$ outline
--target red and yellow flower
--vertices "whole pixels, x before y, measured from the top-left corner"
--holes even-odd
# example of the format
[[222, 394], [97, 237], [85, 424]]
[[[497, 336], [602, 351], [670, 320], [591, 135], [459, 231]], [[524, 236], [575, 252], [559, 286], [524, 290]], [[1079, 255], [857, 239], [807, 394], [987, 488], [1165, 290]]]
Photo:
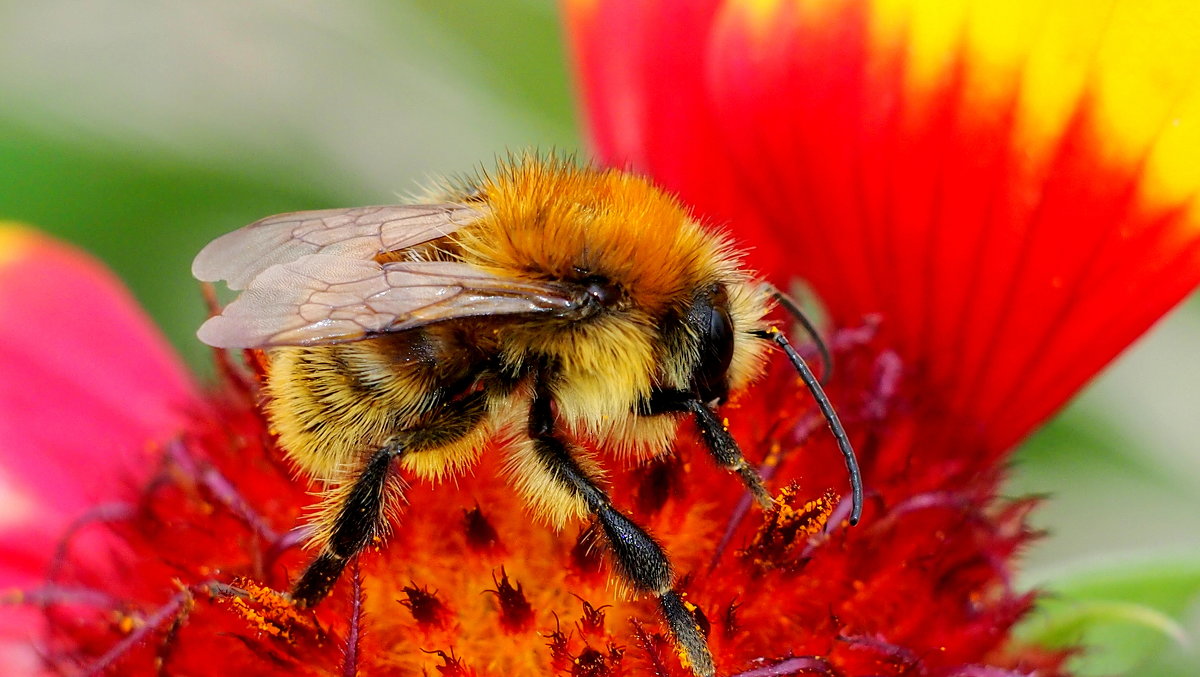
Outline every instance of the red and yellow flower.
[[645, 171], [719, 222], [731, 223], [757, 248], [755, 262], [784, 281], [799, 274], [812, 284], [839, 325], [855, 324], [868, 313], [880, 313], [888, 340], [921, 376], [940, 409], [974, 428], [991, 453], [1003, 453], [1058, 407], [1104, 364], [1195, 286], [1198, 256], [1195, 192], [1200, 183], [1200, 90], [1195, 86], [1200, 54], [1195, 36], [1200, 12], [1181, 2], [845, 2], [829, 0], [662, 1], [580, 0], [566, 4], [590, 132], [601, 158]]
[[[1034, 599], [1011, 585], [1014, 557], [1032, 537], [1024, 519], [1033, 502], [996, 499], [1005, 454], [1115, 354], [1200, 282], [1200, 227], [1191, 197], [1199, 184], [1195, 29], [1200, 11], [1182, 3], [1087, 3], [572, 0], [566, 17], [593, 142], [603, 160], [645, 171], [755, 247], [755, 264], [781, 282], [805, 277], [828, 308], [838, 368], [828, 388], [859, 450], [870, 497], [862, 524], [847, 529], [827, 492], [846, 481], [820, 419], [785, 367], [772, 372], [729, 413], [734, 433], [782, 501], [766, 516], [750, 508], [738, 485], [683, 441], [677, 457], [612, 473], [613, 494], [671, 551], [689, 602], [702, 613], [722, 675], [1013, 675], [1061, 673], [1066, 653], [1019, 644], [1009, 632]], [[555, 534], [531, 523], [489, 459], [456, 486], [415, 484], [389, 547], [362, 557], [327, 605], [300, 613], [277, 597], [304, 564], [295, 527], [312, 498], [281, 457], [256, 409], [256, 380], [229, 368], [218, 387], [198, 395], [114, 282], [81, 255], [26, 231], [8, 229], [0, 239], [0, 310], [25, 321], [0, 325], [0, 435], [7, 508], [0, 538], [0, 584], [16, 588], [20, 622], [34, 643], [8, 646], [2, 658], [65, 674], [314, 675], [685, 675], [652, 605], [613, 591], [585, 526]], [[86, 315], [59, 315], [60, 307], [87, 308]]]

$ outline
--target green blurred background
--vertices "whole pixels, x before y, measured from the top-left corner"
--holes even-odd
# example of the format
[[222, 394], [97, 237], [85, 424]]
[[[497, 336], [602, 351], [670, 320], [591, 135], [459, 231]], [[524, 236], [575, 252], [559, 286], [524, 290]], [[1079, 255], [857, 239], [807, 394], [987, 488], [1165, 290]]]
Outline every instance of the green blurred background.
[[[102, 257], [125, 279], [191, 365], [207, 374], [208, 354], [192, 337], [205, 312], [188, 268], [193, 254], [212, 237], [263, 216], [283, 211], [392, 202], [432, 175], [470, 170], [513, 148], [581, 148], [555, 8], [549, 0], [481, 0], [335, 3], [300, 0], [145, 3], [128, 0], [0, 2], [0, 217], [33, 223]], [[1049, 641], [1088, 640], [1089, 648], [1076, 664], [1084, 674], [1200, 675], [1194, 642], [1200, 637], [1200, 411], [1199, 303], [1191, 302], [1130, 352], [1017, 455], [1008, 494], [1051, 493], [1035, 522], [1051, 533], [1027, 554], [1022, 581], [1057, 591], [1025, 628], [1025, 634]]]

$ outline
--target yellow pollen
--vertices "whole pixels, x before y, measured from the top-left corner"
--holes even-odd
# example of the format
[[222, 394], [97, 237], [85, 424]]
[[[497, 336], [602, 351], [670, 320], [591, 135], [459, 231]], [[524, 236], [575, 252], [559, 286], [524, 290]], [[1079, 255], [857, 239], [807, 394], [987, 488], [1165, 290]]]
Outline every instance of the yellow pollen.
[[247, 593], [244, 597], [234, 597], [228, 601], [235, 611], [254, 628], [275, 637], [290, 640], [291, 634], [288, 629], [305, 622], [292, 601], [274, 590], [248, 579], [239, 579], [236, 584]]
[[120, 631], [127, 634], [142, 626], [142, 620], [129, 615], [122, 615], [117, 624]]

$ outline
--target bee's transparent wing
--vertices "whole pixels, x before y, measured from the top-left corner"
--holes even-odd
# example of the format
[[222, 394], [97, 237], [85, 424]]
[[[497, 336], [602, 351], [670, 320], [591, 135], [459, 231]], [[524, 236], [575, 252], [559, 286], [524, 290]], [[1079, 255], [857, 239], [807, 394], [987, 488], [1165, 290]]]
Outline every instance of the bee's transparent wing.
[[268, 217], [213, 240], [195, 258], [192, 268], [193, 275], [203, 281], [225, 280], [230, 290], [248, 289], [256, 277], [274, 266], [295, 261], [307, 255], [320, 254], [335, 254], [355, 259], [369, 259], [381, 253], [407, 248], [450, 234], [484, 215], [480, 209], [455, 204], [362, 207], [289, 213]]
[[445, 320], [465, 317], [541, 313], [572, 316], [586, 311], [587, 300], [577, 292], [549, 282], [521, 281], [493, 276], [461, 262], [379, 262], [326, 254], [310, 254], [288, 263], [273, 266], [256, 276], [247, 290], [199, 329], [198, 337], [208, 345], [225, 348], [260, 348], [280, 346], [308, 346], [353, 341], [381, 333], [401, 331]]

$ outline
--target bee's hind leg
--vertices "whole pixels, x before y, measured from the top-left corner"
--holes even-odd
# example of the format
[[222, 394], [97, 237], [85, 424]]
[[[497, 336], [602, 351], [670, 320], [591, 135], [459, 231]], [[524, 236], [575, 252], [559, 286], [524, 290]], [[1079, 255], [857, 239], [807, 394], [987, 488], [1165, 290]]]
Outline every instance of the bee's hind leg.
[[[353, 482], [333, 490], [327, 501], [331, 513], [329, 522], [322, 525], [326, 530], [316, 538], [323, 543], [320, 554], [308, 566], [292, 589], [291, 597], [300, 606], [305, 607], [315, 605], [327, 596], [340, 576], [349, 559], [360, 552], [385, 530], [386, 508], [390, 499], [388, 485], [391, 461], [401, 454], [400, 443], [394, 443], [377, 450], [361, 469]], [[326, 522], [323, 515], [320, 522]]]
[[705, 638], [695, 617], [686, 607], [680, 595], [673, 587], [673, 576], [670, 563], [662, 547], [644, 530], [614, 507], [606, 493], [591, 480], [572, 453], [572, 445], [556, 433], [549, 387], [539, 382], [530, 408], [529, 433], [540, 469], [549, 480], [584, 502], [589, 510], [599, 521], [610, 545], [619, 575], [637, 590], [657, 596], [662, 613], [693, 671], [703, 677], [715, 674], [715, 666]]
[[483, 393], [478, 392], [440, 406], [436, 416], [419, 426], [398, 427], [391, 442], [374, 453], [350, 480], [327, 492], [316, 519], [317, 531], [312, 540], [320, 552], [293, 587], [292, 598], [300, 606], [316, 605], [329, 594], [350, 559], [387, 534], [389, 509], [400, 502], [403, 483], [399, 477], [393, 477], [391, 463], [398, 458], [412, 459], [421, 454], [433, 454], [435, 465], [452, 465], [443, 454], [458, 444], [458, 453], [463, 454], [464, 444], [470, 444], [471, 435], [481, 431], [487, 414]]

